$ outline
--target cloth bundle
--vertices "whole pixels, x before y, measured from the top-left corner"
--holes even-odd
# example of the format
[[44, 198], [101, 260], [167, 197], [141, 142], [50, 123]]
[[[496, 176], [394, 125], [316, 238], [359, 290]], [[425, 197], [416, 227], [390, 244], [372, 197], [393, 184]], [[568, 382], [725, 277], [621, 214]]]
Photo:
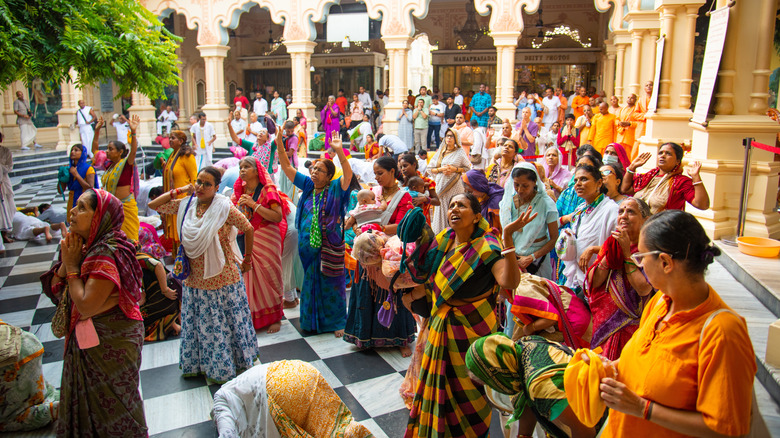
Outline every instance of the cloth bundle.
[[[599, 386], [603, 377], [614, 377], [614, 369], [605, 367], [600, 357], [592, 350], [583, 348], [577, 350], [565, 370], [564, 375], [564, 388], [569, 405], [579, 420], [587, 427], [593, 427], [602, 419], [606, 406], [601, 398]], [[589, 359], [588, 364], [583, 360], [582, 355], [586, 355]]]
[[[392, 279], [400, 269], [402, 258], [404, 254], [404, 245], [396, 234], [388, 240], [381, 251], [382, 259], [382, 272], [385, 277]], [[413, 281], [409, 271], [403, 273], [397, 278], [393, 284], [394, 289], [402, 289], [414, 287], [418, 284]], [[409, 257], [414, 251], [416, 247], [414, 242], [406, 244], [405, 256]]]

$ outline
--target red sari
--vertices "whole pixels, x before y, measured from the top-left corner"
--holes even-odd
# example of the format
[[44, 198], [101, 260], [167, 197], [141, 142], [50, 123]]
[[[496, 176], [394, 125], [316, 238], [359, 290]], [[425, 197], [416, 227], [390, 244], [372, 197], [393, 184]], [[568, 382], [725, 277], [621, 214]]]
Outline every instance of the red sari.
[[[277, 205], [282, 207], [282, 220], [277, 223], [267, 221], [260, 215], [243, 206], [239, 209], [245, 214], [249, 214], [249, 219], [254, 229], [253, 248], [246, 248], [246, 257], [251, 257], [253, 269], [243, 274], [254, 329], [260, 329], [281, 321], [283, 317], [283, 295], [284, 291], [283, 272], [281, 262], [284, 238], [287, 230], [286, 216], [290, 213], [286, 195], [279, 192], [267, 171], [255, 157], [261, 191], [257, 201], [261, 206], [270, 209]], [[244, 191], [242, 178], [238, 178], [234, 186], [233, 203], [237, 203]]]
[[[623, 253], [619, 244], [614, 237], [610, 236], [605, 242], [594, 264], [589, 268], [587, 278], [591, 277], [603, 259], [609, 270], [607, 278], [603, 284], [594, 289], [592, 281], [587, 281], [587, 286], [585, 291], [592, 313], [593, 333], [590, 346], [593, 350], [600, 345], [603, 349], [603, 355], [611, 360], [618, 359], [624, 347], [638, 328], [643, 309], [653, 294], [644, 297], [640, 296], [629, 282], [626, 274]], [[637, 252], [637, 245], [631, 245], [631, 253]]]

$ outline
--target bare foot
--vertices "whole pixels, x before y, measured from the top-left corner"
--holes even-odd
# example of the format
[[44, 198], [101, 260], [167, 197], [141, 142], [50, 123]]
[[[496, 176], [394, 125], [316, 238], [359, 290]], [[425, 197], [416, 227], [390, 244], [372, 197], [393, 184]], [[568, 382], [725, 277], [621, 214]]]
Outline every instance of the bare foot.
[[49, 229], [47, 229], [43, 232], [45, 233], [47, 243], [51, 243], [51, 242], [53, 238]]
[[281, 322], [277, 322], [270, 325], [267, 330], [267, 333], [271, 334], [279, 332], [281, 327]]
[[334, 332], [334, 335], [336, 338], [340, 338], [344, 336], [345, 331], [343, 328], [342, 330], [338, 330]]
[[402, 355], [402, 357], [409, 357], [412, 355], [412, 351], [410, 347], [408, 346], [403, 346], [399, 348]]
[[299, 303], [299, 299], [295, 298], [297, 299], [295, 299], [291, 301], [284, 300], [283, 303], [283, 308], [293, 308], [297, 307]]
[[171, 324], [171, 330], [174, 335], [177, 336], [180, 334], [182, 327], [178, 324], [174, 322], [174, 323]]

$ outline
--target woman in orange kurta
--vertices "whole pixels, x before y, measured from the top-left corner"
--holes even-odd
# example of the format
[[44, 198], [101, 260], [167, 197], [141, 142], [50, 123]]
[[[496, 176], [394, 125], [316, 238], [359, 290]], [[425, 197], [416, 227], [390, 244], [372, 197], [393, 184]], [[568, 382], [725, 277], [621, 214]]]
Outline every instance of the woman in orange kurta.
[[[171, 132], [169, 139], [173, 152], [166, 162], [163, 171], [163, 189], [165, 193], [171, 190], [193, 184], [197, 176], [197, 166], [195, 157], [190, 146], [187, 141], [187, 136], [183, 131], [178, 130]], [[172, 253], [176, 254], [179, 243], [179, 237], [176, 219], [177, 215], [163, 215], [164, 221], [164, 233], [166, 238], [173, 243]], [[178, 198], [186, 197], [186, 194], [181, 193]]]
[[607, 407], [612, 409], [602, 437], [618, 437], [641, 431], [642, 437], [661, 437], [706, 436], [715, 433], [732, 436], [745, 435], [751, 428], [751, 396], [756, 367], [754, 352], [744, 319], [732, 311], [705, 280], [704, 270], [720, 252], [710, 241], [699, 222], [691, 214], [676, 210], [667, 210], [649, 218], [641, 232], [637, 253], [632, 258], [659, 292], [646, 306], [638, 329], [625, 347], [617, 364], [617, 379], [604, 378], [600, 386], [601, 396]]

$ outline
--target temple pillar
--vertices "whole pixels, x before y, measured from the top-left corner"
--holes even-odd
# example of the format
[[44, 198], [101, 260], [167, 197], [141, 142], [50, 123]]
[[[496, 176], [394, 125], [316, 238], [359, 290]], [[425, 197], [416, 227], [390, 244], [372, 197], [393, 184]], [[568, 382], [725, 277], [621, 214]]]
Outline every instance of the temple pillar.
[[382, 122], [383, 126], [383, 132], [386, 134], [397, 134], [398, 130], [398, 125], [397, 116], [402, 107], [402, 100], [405, 100], [407, 86], [408, 55], [410, 48], [412, 38], [406, 35], [382, 36], [387, 54], [389, 66], [389, 83], [388, 87], [389, 91], [389, 100], [385, 110], [385, 115]]
[[[76, 87], [77, 74], [72, 68], [70, 71], [70, 81], [61, 84], [62, 107], [56, 113], [58, 117], [58, 123], [57, 127], [58, 141], [56, 147], [57, 150], [69, 151], [70, 147], [75, 144], [81, 143], [80, 133], [76, 121], [76, 115], [78, 108], [78, 101], [84, 99], [83, 89]], [[92, 145], [84, 145], [89, 149]]]
[[206, 104], [202, 107], [202, 111], [206, 114], [207, 120], [214, 125], [217, 138], [214, 144], [214, 148], [227, 147], [228, 137], [225, 120], [229, 117], [229, 107], [225, 101], [224, 61], [230, 48], [226, 45], [212, 44], [214, 45], [199, 45], [196, 47], [199, 51], [204, 61], [205, 71]]
[[616, 95], [615, 89], [616, 67], [617, 47], [613, 44], [608, 42], [606, 45], [606, 64], [604, 80], [604, 90], [612, 95]]
[[[738, 2], [729, 11], [729, 26], [715, 94], [715, 116], [704, 126], [694, 123], [688, 125], [693, 129], [691, 157], [703, 162], [701, 175], [711, 199], [710, 210], [700, 211], [689, 208], [697, 217], [711, 237], [716, 238], [735, 235], [742, 179], [745, 168], [742, 141], [743, 137], [753, 137], [757, 142], [774, 145], [780, 126], [765, 115], [768, 105], [768, 80], [775, 16], [774, 5], [769, 2]], [[755, 149], [752, 153], [744, 235], [780, 238], [780, 215], [775, 211], [780, 163], [775, 161], [772, 153]], [[752, 45], [738, 47], [738, 41], [753, 41]], [[725, 6], [727, 0], [718, 0], [716, 7]], [[734, 96], [749, 96], [751, 99], [734, 99]]]
[[631, 63], [629, 73], [629, 87], [626, 96], [633, 94], [639, 94], [640, 84], [640, 64], [642, 60], [642, 44], [644, 36], [644, 30], [631, 30], [631, 38], [632, 42], [631, 47]]
[[306, 130], [307, 134], [307, 138], [312, 138], [317, 131], [318, 122], [315, 107], [312, 103], [311, 96], [311, 56], [317, 43], [307, 40], [300, 40], [298, 41], [285, 41], [284, 44], [291, 57], [292, 75], [292, 91], [293, 99], [291, 104], [288, 109], [288, 117], [291, 121], [295, 115], [300, 108], [305, 115], [307, 122]]
[[626, 77], [626, 58], [625, 53], [630, 41], [630, 37], [627, 31], [624, 30], [614, 31], [614, 42], [616, 49], [615, 92], [615, 94], [621, 102], [623, 100], [624, 90], [627, 91], [624, 85]]
[[[136, 132], [136, 139], [139, 146], [144, 147], [152, 146], [152, 140], [156, 138], [156, 110], [147, 96], [139, 92], [133, 91], [131, 97], [133, 105], [128, 108], [129, 116], [139, 115], [141, 123]], [[107, 119], [106, 123], [111, 123]]]
[[515, 54], [518, 40], [521, 34], [520, 32], [513, 32], [493, 32], [492, 35], [497, 56], [496, 100], [494, 105], [500, 118], [506, 120], [515, 120], [517, 109], [514, 104], [513, 99], [514, 80]]

